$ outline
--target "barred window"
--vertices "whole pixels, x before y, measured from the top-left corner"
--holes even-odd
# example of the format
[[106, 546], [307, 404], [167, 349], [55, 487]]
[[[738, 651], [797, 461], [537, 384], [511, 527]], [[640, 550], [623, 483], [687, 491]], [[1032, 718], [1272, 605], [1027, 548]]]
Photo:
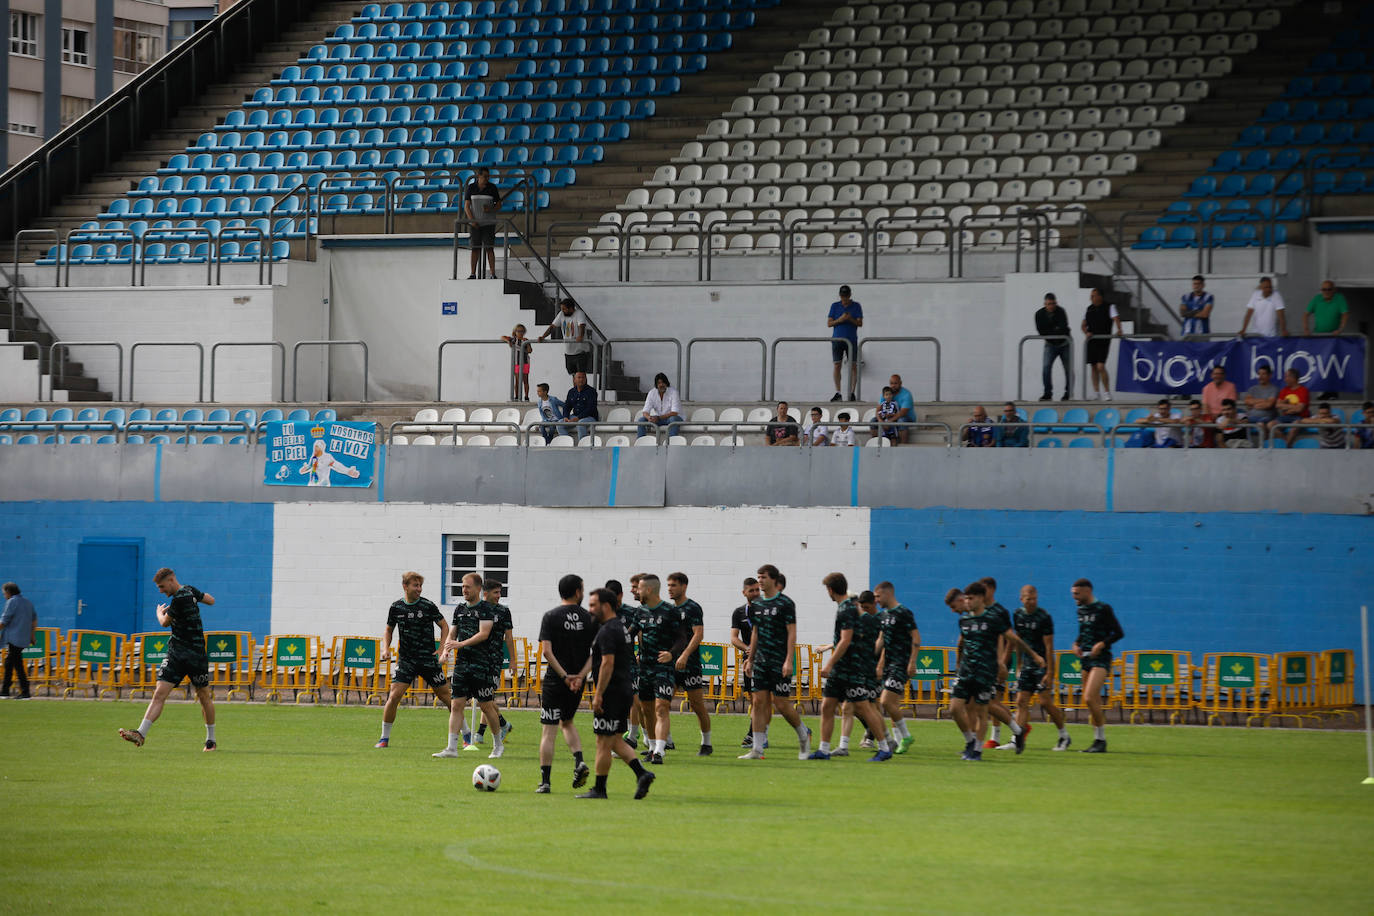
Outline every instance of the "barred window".
[[476, 572], [484, 578], [494, 578], [502, 583], [502, 598], [509, 595], [509, 567], [510, 541], [508, 535], [465, 535], [453, 534], [444, 536], [445, 589], [443, 599], [444, 604], [456, 604], [463, 601], [462, 580], [467, 573]]

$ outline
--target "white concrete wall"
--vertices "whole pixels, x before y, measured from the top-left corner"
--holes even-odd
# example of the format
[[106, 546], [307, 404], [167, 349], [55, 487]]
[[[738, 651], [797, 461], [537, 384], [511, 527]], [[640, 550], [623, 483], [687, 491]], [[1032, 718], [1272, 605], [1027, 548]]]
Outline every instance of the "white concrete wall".
[[558, 604], [557, 579], [570, 571], [582, 576], [590, 588], [614, 577], [626, 584], [634, 572], [685, 572], [690, 580], [688, 595], [704, 606], [708, 641], [728, 641], [730, 614], [741, 603], [740, 586], [762, 563], [774, 563], [789, 579], [788, 593], [798, 606], [799, 642], [830, 643], [834, 611], [819, 581], [828, 571], [844, 571], [854, 591], [869, 585], [869, 510], [840, 508], [785, 509], [769, 507], [593, 510], [459, 505], [298, 503], [276, 505], [273, 554], [272, 628], [277, 633], [382, 634], [388, 607], [400, 594], [400, 573], [414, 568], [426, 577], [425, 594], [439, 604], [443, 593], [442, 555], [444, 534], [508, 535], [511, 543], [510, 605], [517, 635], [535, 640], [542, 613]]

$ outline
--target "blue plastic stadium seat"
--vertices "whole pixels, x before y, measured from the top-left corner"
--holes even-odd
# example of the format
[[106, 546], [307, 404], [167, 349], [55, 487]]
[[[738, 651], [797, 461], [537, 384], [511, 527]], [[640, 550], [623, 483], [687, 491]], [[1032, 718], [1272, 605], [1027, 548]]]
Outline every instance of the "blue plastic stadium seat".
[[311, 418], [309, 411], [303, 408], [297, 408], [292, 410], [286, 418], [287, 422], [309, 422]]
[[[1234, 150], [1226, 150], [1219, 154], [1213, 165], [1209, 167], [1208, 172], [1228, 173], [1238, 170], [1242, 164], [1241, 154]], [[1267, 165], [1267, 153], [1264, 159]]]
[[1165, 229], [1156, 226], [1147, 228], [1141, 232], [1139, 239], [1131, 247], [1135, 250], [1152, 250], [1159, 249], [1166, 239]]
[[1177, 226], [1170, 230], [1168, 238], [1161, 247], [1167, 249], [1175, 249], [1192, 248], [1197, 246], [1197, 232], [1190, 226]]
[[1204, 197], [1213, 194], [1216, 190], [1216, 179], [1209, 175], [1203, 175], [1193, 179], [1188, 190], [1184, 192], [1183, 196], [1187, 198]]
[[1063, 448], [1063, 443], [1059, 438], [1053, 437], [1038, 439], [1036, 442], [1036, 448]]
[[1221, 247], [1246, 247], [1257, 243], [1258, 235], [1256, 227], [1252, 224], [1243, 224], [1233, 226], [1227, 236], [1226, 240], [1221, 243]]
[[1095, 443], [1091, 438], [1085, 437], [1077, 437], [1070, 440], [1068, 444], [1068, 448], [1095, 448]]

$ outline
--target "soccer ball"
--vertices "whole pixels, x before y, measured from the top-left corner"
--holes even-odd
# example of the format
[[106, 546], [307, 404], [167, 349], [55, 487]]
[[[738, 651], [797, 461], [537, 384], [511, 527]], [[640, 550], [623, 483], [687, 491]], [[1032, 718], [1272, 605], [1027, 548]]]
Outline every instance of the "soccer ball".
[[501, 774], [497, 768], [488, 764], [484, 764], [477, 767], [473, 773], [473, 785], [476, 790], [489, 792], [496, 791], [499, 787], [501, 780]]

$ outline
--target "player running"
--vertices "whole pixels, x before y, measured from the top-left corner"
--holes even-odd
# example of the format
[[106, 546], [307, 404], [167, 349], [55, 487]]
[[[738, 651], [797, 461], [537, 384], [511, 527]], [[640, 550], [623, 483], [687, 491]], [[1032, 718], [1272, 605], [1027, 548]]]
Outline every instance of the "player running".
[[[732, 612], [730, 643], [737, 651], [737, 677], [740, 681], [740, 689], [745, 696], [752, 695], [751, 680], [744, 672], [748, 658], [749, 644], [752, 633], [752, 623], [749, 618], [749, 605], [760, 596], [758, 581], [755, 577], [747, 577], [743, 580], [742, 591], [745, 603]], [[739, 745], [745, 749], [752, 747], [752, 734], [748, 730]]]
[[542, 656], [547, 665], [542, 684], [540, 721], [542, 730], [539, 751], [541, 779], [535, 793], [549, 794], [556, 731], [562, 730], [564, 740], [574, 757], [573, 788], [580, 788], [585, 784], [590, 771], [584, 760], [580, 736], [573, 724], [588, 673], [592, 670], [591, 646], [595, 633], [595, 625], [590, 614], [580, 606], [584, 596], [584, 584], [580, 576], [568, 573], [559, 580], [560, 605], [545, 613], [541, 622], [539, 636]]
[[819, 749], [809, 755], [810, 760], [829, 760], [831, 756], [830, 740], [833, 734], [836, 711], [841, 702], [851, 703], [855, 713], [874, 735], [878, 743], [878, 751], [869, 762], [881, 762], [891, 759], [892, 753], [888, 750], [881, 717], [870, 700], [868, 680], [876, 678], [875, 642], [877, 637], [877, 622], [872, 616], [861, 614], [857, 601], [848, 595], [848, 583], [843, 573], [832, 572], [822, 580], [829, 597], [836, 605], [833, 649], [820, 671], [824, 679], [821, 713], [821, 741]]
[[403, 597], [390, 606], [381, 649], [382, 654], [389, 652], [393, 632], [399, 628], [397, 672], [392, 679], [384, 711], [381, 737], [374, 747], [388, 748], [391, 729], [402, 698], [417, 676], [422, 677], [446, 709], [451, 707], [450, 690], [440, 662], [435, 653], [434, 626], [439, 626], [439, 639], [442, 644], [447, 640], [449, 628], [440, 611], [433, 603], [421, 596], [424, 578], [419, 572], [407, 571], [402, 576]]
[[201, 707], [206, 730], [204, 752], [217, 750], [215, 735], [215, 715], [206, 644], [199, 608], [200, 604], [215, 605], [214, 597], [192, 586], [181, 586], [172, 568], [162, 567], [154, 574], [154, 581], [159, 591], [172, 600], [156, 607], [158, 624], [171, 629], [166, 656], [158, 667], [157, 684], [138, 729], [118, 729], [119, 736], [139, 747], [143, 745], [153, 723], [160, 717], [167, 697], [182, 680], [189, 678]]
[[883, 581], [874, 586], [873, 591], [878, 608], [878, 620], [881, 630], [881, 652], [877, 669], [881, 682], [880, 709], [891, 719], [893, 732], [898, 741], [894, 754], [906, 754], [914, 739], [904, 721], [906, 713], [901, 704], [906, 694], [906, 686], [914, 675], [917, 654], [921, 646], [920, 635], [912, 611], [896, 601], [894, 584], [889, 581]]
[[604, 799], [613, 754], [620, 757], [637, 776], [636, 800], [647, 795], [656, 774], [645, 769], [633, 749], [623, 738], [634, 697], [630, 677], [633, 653], [623, 621], [615, 612], [620, 601], [607, 589], [596, 589], [589, 598], [590, 615], [600, 626], [593, 641], [591, 662], [596, 675], [591, 705], [597, 745], [595, 761], [596, 775], [594, 787], [577, 798]]
[[[483, 580], [483, 598], [494, 607], [495, 615], [491, 637], [488, 641], [492, 648], [492, 663], [491, 674], [494, 691], [500, 688], [501, 671], [506, 667], [506, 658], [510, 659], [509, 666], [514, 678], [517, 664], [513, 630], [513, 619], [510, 609], [501, 603], [503, 584], [497, 579], [489, 577]], [[482, 745], [488, 727], [484, 716], [479, 723], [474, 741], [465, 750]], [[498, 716], [503, 742], [513, 727], [498, 710]]]
[[490, 646], [495, 645], [499, 654], [500, 642], [491, 643], [495, 622], [495, 608], [481, 597], [483, 578], [480, 574], [474, 572], [464, 575], [462, 582], [464, 601], [455, 608], [449, 638], [443, 642], [443, 661], [451, 650], [455, 654], [452, 684], [453, 700], [450, 706], [447, 747], [431, 756], [438, 758], [458, 757], [457, 743], [461, 733], [465, 746], [470, 745], [472, 736], [464, 726], [464, 713], [469, 700], [475, 702], [493, 732], [493, 750], [489, 758], [500, 758], [504, 752], [504, 742], [501, 734], [490, 674]]
[[677, 686], [685, 692], [689, 705], [697, 717], [701, 734], [701, 745], [697, 756], [708, 756], [712, 754], [711, 721], [704, 698], [704, 683], [699, 648], [704, 636], [704, 612], [699, 604], [686, 596], [688, 577], [682, 571], [668, 574], [668, 594], [679, 612], [678, 633], [671, 650]]
[[775, 709], [794, 729], [799, 739], [798, 759], [805, 760], [810, 756], [811, 730], [805, 725], [792, 701], [794, 656], [796, 643], [796, 611], [794, 603], [781, 590], [785, 581], [776, 566], [767, 563], [756, 570], [762, 597], [750, 605], [750, 618], [754, 626], [745, 671], [752, 678], [751, 711], [753, 747], [738, 759], [763, 759], [769, 722]]
[[1111, 672], [1113, 657], [1111, 653], [1112, 644], [1123, 638], [1124, 634], [1111, 606], [1095, 599], [1091, 581], [1081, 577], [1072, 586], [1072, 596], [1078, 607], [1079, 634], [1073, 645], [1073, 651], [1081, 660], [1083, 671], [1083, 694], [1094, 730], [1094, 742], [1082, 753], [1106, 753], [1105, 716], [1102, 693], [1104, 685]]
[[[959, 664], [957, 681], [953, 686], [950, 712], [965, 738], [965, 747], [960, 759], [972, 761], [982, 760], [975, 729], [978, 706], [987, 706], [992, 696], [997, 670], [997, 647], [1003, 634], [1014, 646], [1027, 653], [1037, 666], [1043, 666], [1044, 660], [1011, 630], [1009, 621], [985, 613], [986, 588], [980, 580], [963, 589], [964, 615], [960, 617]], [[990, 713], [1008, 724], [1014, 734], [1017, 755], [1024, 751], [1025, 733], [1008, 715], [1004, 720], [995, 709]], [[954, 608], [958, 599], [958, 589], [946, 595], [946, 601]]]
[[[1027, 660], [1022, 660], [1019, 669], [1016, 703], [1016, 721], [1029, 734], [1029, 719], [1032, 699], [1038, 694], [1041, 707], [1058, 728], [1058, 739], [1053, 751], [1063, 751], [1069, 748], [1071, 741], [1066, 727], [1064, 713], [1054, 701], [1053, 680], [1049, 668], [1031, 666]], [[1038, 605], [1038, 592], [1034, 585], [1024, 585], [1020, 591], [1020, 606], [1014, 614], [1014, 624], [1017, 634], [1026, 644], [1036, 648], [1049, 665], [1055, 657], [1053, 646], [1053, 621], [1049, 614]], [[998, 745], [1004, 749], [1012, 745]]]

